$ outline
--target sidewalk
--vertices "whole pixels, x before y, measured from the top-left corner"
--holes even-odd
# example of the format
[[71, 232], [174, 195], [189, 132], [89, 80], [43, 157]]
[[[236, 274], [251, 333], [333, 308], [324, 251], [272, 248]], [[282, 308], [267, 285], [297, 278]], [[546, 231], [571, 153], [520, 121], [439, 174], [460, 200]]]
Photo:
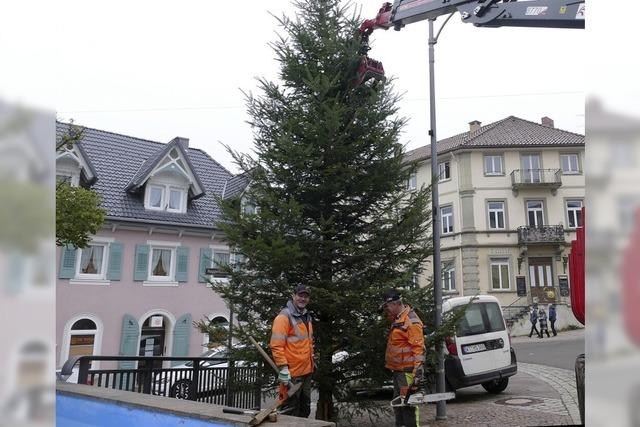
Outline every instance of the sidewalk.
[[[585, 328], [580, 329], [567, 330], [559, 332], [558, 331], [558, 335], [554, 337], [552, 334], [550, 338], [545, 337], [542, 339], [550, 339], [554, 341], [560, 341], [571, 340], [584, 339], [585, 335]], [[528, 342], [536, 338], [534, 334], [531, 338], [527, 335], [512, 337], [512, 343], [524, 342]]]
[[[503, 393], [496, 395], [489, 394], [481, 386], [477, 386], [458, 390], [456, 399], [446, 403], [447, 420], [435, 421], [436, 406], [432, 404], [419, 406], [421, 426], [439, 426], [443, 427], [458, 426], [531, 426], [580, 424], [574, 373], [568, 370], [532, 364], [518, 363], [518, 374], [510, 379], [510, 385]], [[357, 426], [394, 427], [393, 415], [389, 413], [380, 419], [370, 420], [365, 416], [354, 419], [351, 425]], [[381, 407], [388, 407], [388, 400], [371, 402]]]

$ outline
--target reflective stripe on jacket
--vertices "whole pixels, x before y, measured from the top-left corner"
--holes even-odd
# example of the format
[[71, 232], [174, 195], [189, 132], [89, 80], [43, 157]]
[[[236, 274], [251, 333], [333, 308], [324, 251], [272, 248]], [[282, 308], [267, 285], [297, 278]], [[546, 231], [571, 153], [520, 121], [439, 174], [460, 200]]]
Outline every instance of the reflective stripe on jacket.
[[276, 316], [273, 324], [270, 345], [274, 361], [278, 367], [288, 365], [291, 376], [296, 377], [306, 375], [313, 372], [314, 368], [313, 355], [313, 331], [311, 317], [308, 312], [300, 313], [290, 300], [284, 309]]
[[389, 333], [385, 357], [385, 367], [393, 371], [400, 371], [409, 372], [413, 370], [415, 366], [420, 365], [424, 362], [425, 358], [424, 353], [424, 346], [423, 323], [411, 307], [407, 306], [398, 316], [392, 325]]

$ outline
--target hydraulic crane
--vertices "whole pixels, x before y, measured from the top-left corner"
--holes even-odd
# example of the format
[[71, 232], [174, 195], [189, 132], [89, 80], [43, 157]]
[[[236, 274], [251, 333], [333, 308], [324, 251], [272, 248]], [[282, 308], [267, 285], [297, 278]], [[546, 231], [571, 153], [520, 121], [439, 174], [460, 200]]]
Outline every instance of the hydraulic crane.
[[361, 56], [356, 84], [361, 84], [371, 79], [377, 81], [384, 80], [384, 70], [382, 63], [366, 56], [369, 49], [368, 38], [375, 29], [388, 29], [392, 27], [396, 30], [401, 30], [405, 25], [460, 11], [462, 21], [480, 27], [500, 27], [504, 26], [517, 27], [572, 28], [580, 29], [585, 27], [585, 0], [420, 0], [395, 0], [393, 4], [389, 2], [383, 4], [375, 18], [363, 21], [359, 29], [362, 43]]

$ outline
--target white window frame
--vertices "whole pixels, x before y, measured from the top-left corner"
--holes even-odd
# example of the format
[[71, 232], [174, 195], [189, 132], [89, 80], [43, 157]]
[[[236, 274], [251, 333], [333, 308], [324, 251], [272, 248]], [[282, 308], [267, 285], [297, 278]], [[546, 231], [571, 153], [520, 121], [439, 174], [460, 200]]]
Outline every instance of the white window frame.
[[[236, 254], [228, 246], [216, 245], [209, 245], [209, 247], [212, 251], [212, 256], [210, 262], [206, 265], [210, 268], [214, 267], [215, 254], [218, 252], [222, 253], [223, 252], [229, 254], [229, 263], [232, 264], [235, 262], [235, 258]], [[211, 278], [211, 280], [219, 281], [220, 282], [225, 283], [229, 282], [229, 278]], [[208, 283], [208, 287], [212, 285]]]
[[[155, 210], [160, 211], [164, 210], [165, 202], [165, 186], [158, 184], [149, 184], [146, 189], [145, 193], [145, 208], [151, 210]], [[150, 201], [153, 188], [159, 189], [161, 193], [160, 207], [152, 206]]]
[[[490, 230], [505, 230], [507, 226], [506, 221], [506, 202], [501, 200], [487, 200], [488, 221], [488, 225]], [[502, 209], [496, 209], [491, 207], [491, 203], [498, 203], [502, 204]], [[498, 218], [499, 213], [502, 213], [503, 227], [500, 228]], [[495, 214], [495, 227], [491, 227], [491, 217], [492, 213]]]
[[[503, 156], [499, 154], [485, 154], [483, 158], [483, 164], [484, 174], [487, 176], [504, 176], [505, 174], [504, 167], [504, 163]], [[488, 158], [491, 158], [491, 162], [492, 170], [490, 171], [487, 170], [487, 164], [486, 162]], [[496, 159], [500, 160], [499, 161], [500, 170], [496, 172]]]
[[[145, 209], [159, 211], [165, 211], [173, 213], [186, 213], [188, 193], [188, 188], [174, 185], [155, 182], [151, 182], [147, 184], [145, 191]], [[181, 192], [181, 196], [180, 207], [177, 209], [171, 209], [169, 206], [171, 190]], [[161, 198], [160, 207], [151, 206], [150, 201], [152, 188], [158, 188], [161, 192]]]
[[[567, 228], [571, 229], [575, 229], [579, 227], [578, 220], [578, 213], [580, 213], [582, 208], [584, 205], [584, 201], [581, 199], [567, 199], [565, 202], [565, 207], [567, 215]], [[580, 208], [571, 207], [570, 209], [569, 204], [571, 202], [580, 202]], [[575, 226], [571, 226], [571, 222], [572, 216], [575, 224]]]
[[[545, 214], [544, 210], [545, 208], [545, 204], [543, 200], [525, 200], [526, 212], [526, 217], [527, 225], [531, 227], [540, 227], [545, 225]], [[541, 212], [541, 224], [531, 224], [529, 214], [531, 212]], [[533, 202], [537, 202], [541, 203], [541, 208], [530, 208], [528, 204]], [[537, 214], [536, 216], [537, 220]]]
[[100, 245], [104, 246], [103, 260], [102, 263], [101, 274], [97, 275], [80, 273], [81, 263], [81, 254], [83, 249], [76, 250], [76, 259], [75, 274], [74, 278], [69, 280], [69, 285], [110, 285], [110, 281], [106, 278], [107, 274], [111, 245], [115, 240], [115, 238], [98, 236], [94, 236], [89, 244], [92, 245]]
[[406, 187], [408, 191], [413, 191], [417, 189], [417, 174], [418, 173], [415, 172], [411, 173], [407, 181], [407, 185]]
[[[78, 249], [76, 255], [76, 269], [75, 276], [77, 279], [102, 280], [106, 279], [106, 269], [108, 265], [109, 244], [105, 242], [92, 241], [87, 247], [82, 249]], [[99, 246], [103, 247], [103, 253], [101, 265], [99, 274], [93, 274], [81, 273], [81, 266], [82, 252], [90, 248], [88, 246]]]
[[[511, 276], [509, 258], [491, 258], [490, 263], [490, 275], [491, 291], [507, 291], [511, 290]], [[494, 266], [498, 266], [499, 289], [494, 287], [493, 274], [494, 274], [493, 269]], [[508, 282], [506, 288], [502, 282], [502, 267], [506, 267], [507, 271], [507, 280]]]
[[455, 273], [455, 260], [447, 260], [442, 262], [442, 287], [444, 292], [457, 292], [456, 286]]
[[[451, 180], [451, 162], [450, 160], [446, 160], [439, 163], [438, 164], [438, 182], [443, 182]], [[449, 174], [447, 177], [446, 174], [447, 169], [448, 169]], [[448, 168], [446, 166], [448, 163]]]
[[[581, 173], [580, 164], [580, 158], [578, 153], [560, 153], [560, 164], [563, 175], [575, 175]], [[571, 168], [565, 171], [564, 166], [563, 158], [568, 156], [568, 166]], [[575, 169], [571, 169], [572, 163], [571, 158], [575, 157]]]
[[[147, 260], [147, 280], [142, 284], [149, 286], [156, 285], [177, 286], [179, 282], [176, 282], [176, 262], [177, 248], [182, 245], [177, 242], [167, 242], [150, 240], [146, 242], [149, 246], [149, 256]], [[161, 250], [159, 249], [171, 251], [171, 261], [169, 264], [169, 276], [156, 276], [152, 275], [153, 267], [152, 263], [153, 259], [153, 253], [154, 249]]]
[[[454, 233], [455, 228], [454, 225], [453, 209], [453, 205], [445, 205], [440, 208], [441, 231], [443, 235], [451, 234]], [[451, 208], [451, 212], [445, 214], [444, 209], [448, 209], [446, 208]], [[450, 230], [445, 229], [445, 217], [447, 225]]]
[[[168, 212], [181, 213], [186, 212], [186, 196], [187, 192], [182, 188], [174, 186], [169, 186], [167, 189], [167, 198], [166, 209]], [[172, 191], [180, 193], [180, 199], [179, 208], [175, 209], [170, 208], [171, 194]]]

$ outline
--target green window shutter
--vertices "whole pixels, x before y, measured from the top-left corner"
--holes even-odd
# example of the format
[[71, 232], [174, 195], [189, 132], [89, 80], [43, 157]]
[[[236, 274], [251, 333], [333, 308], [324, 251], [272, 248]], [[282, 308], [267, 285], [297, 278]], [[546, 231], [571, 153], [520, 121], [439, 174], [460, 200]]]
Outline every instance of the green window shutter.
[[176, 281], [181, 282], [188, 282], [188, 270], [189, 252], [189, 248], [180, 246], [181, 247], [177, 247], [176, 254]]
[[198, 281], [201, 283], [207, 282], [206, 277], [205, 269], [211, 266], [213, 255], [212, 249], [208, 248], [200, 248], [200, 257], [199, 268]]
[[[174, 330], [173, 343], [172, 356], [179, 357], [185, 357], [189, 355], [189, 340], [192, 327], [192, 315], [188, 313], [181, 316], [176, 322]], [[172, 366], [183, 363], [179, 361], [172, 362]]]
[[134, 281], [142, 281], [147, 280], [148, 276], [148, 259], [149, 255], [150, 247], [149, 245], [136, 245], [135, 261], [134, 270]]
[[75, 277], [76, 255], [77, 249], [71, 245], [67, 245], [62, 248], [61, 261], [60, 260], [59, 279], [70, 279]]
[[[129, 314], [125, 314], [123, 320], [120, 349], [119, 356], [137, 356], [139, 349], [139, 325], [136, 318]], [[119, 361], [119, 369], [134, 369], [136, 361]]]
[[117, 281], [121, 280], [122, 267], [123, 255], [123, 243], [114, 242], [109, 245], [109, 255], [107, 275], [107, 279]]

